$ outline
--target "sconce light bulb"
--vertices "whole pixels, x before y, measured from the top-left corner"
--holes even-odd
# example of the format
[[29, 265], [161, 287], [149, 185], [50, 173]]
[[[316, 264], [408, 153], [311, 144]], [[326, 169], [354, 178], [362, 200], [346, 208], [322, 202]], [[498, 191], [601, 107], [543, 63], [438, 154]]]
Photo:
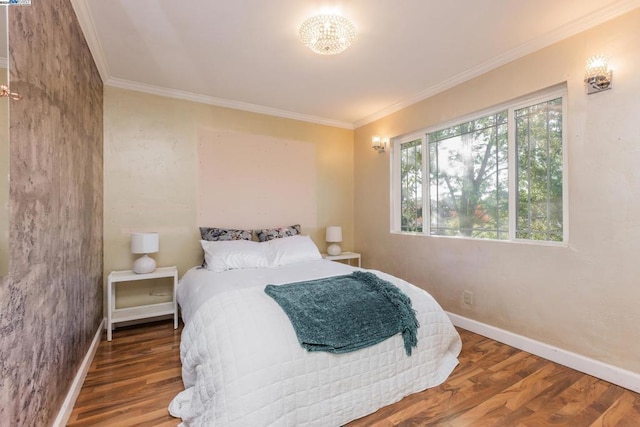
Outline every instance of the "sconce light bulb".
[[595, 55], [597, 56], [590, 57], [587, 61], [586, 70], [587, 78], [602, 76], [607, 74], [609, 70], [608, 67], [608, 59], [603, 55]]

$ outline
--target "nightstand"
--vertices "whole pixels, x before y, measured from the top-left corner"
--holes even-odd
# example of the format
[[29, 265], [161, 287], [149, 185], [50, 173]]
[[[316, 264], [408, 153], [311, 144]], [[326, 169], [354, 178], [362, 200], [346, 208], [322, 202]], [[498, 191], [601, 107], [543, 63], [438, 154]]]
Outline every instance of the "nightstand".
[[322, 255], [323, 258], [328, 260], [337, 261], [346, 260], [347, 264], [351, 265], [351, 260], [357, 260], [358, 265], [356, 266], [361, 267], [361, 254], [352, 252], [343, 252], [339, 255], [335, 255], [335, 256], [324, 253]]
[[[178, 329], [178, 313], [176, 297], [176, 290], [178, 282], [178, 275], [177, 266], [157, 268], [154, 272], [145, 274], [138, 274], [130, 270], [124, 271], [114, 271], [109, 274], [108, 279], [107, 300], [108, 298], [107, 329], [107, 340], [112, 341], [112, 326], [117, 323], [172, 314], [174, 317], [174, 329]], [[144, 305], [140, 306], [116, 309], [116, 283], [153, 279], [158, 278], [173, 278], [173, 298], [171, 302]]]

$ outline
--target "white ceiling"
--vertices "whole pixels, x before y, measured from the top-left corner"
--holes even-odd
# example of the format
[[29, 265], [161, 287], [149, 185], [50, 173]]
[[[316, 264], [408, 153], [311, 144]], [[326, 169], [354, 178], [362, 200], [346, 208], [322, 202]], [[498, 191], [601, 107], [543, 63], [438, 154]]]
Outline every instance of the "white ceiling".
[[[349, 128], [357, 127], [454, 85], [640, 6], [639, 0], [328, 0], [71, 0], [105, 84], [236, 108]], [[298, 39], [298, 28], [304, 19], [328, 8], [338, 11], [354, 23], [358, 33], [353, 46], [337, 56], [320, 56], [311, 52]]]

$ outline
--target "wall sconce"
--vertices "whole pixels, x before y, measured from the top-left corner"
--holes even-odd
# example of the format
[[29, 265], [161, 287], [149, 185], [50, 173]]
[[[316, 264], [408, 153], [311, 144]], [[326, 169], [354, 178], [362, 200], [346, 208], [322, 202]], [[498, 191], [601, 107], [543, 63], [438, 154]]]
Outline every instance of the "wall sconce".
[[0, 85], [0, 97], [5, 97], [9, 98], [13, 100], [20, 100], [24, 98], [19, 94], [15, 92], [11, 92], [8, 86], [3, 84], [4, 85]]
[[372, 139], [372, 148], [376, 150], [379, 153], [384, 153], [389, 142], [389, 138], [382, 138], [379, 136], [373, 136]]
[[612, 79], [612, 73], [608, 66], [608, 59], [603, 55], [598, 55], [588, 58], [586, 66], [585, 80], [587, 94], [591, 94], [610, 89], [612, 84], [611, 77]]

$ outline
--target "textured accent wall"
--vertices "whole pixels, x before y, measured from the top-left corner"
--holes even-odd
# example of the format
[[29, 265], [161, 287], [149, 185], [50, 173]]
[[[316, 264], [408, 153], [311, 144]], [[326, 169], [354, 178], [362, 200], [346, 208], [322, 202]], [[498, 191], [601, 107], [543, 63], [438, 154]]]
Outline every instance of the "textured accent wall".
[[33, 1], [31, 6], [9, 7], [10, 63], [11, 88], [23, 95], [25, 100], [12, 102], [10, 116], [10, 220], [10, 273], [0, 279], [0, 425], [25, 426], [45, 426], [53, 422], [102, 319], [102, 296], [103, 142], [103, 90], [102, 83], [72, 8], [68, 0]]

